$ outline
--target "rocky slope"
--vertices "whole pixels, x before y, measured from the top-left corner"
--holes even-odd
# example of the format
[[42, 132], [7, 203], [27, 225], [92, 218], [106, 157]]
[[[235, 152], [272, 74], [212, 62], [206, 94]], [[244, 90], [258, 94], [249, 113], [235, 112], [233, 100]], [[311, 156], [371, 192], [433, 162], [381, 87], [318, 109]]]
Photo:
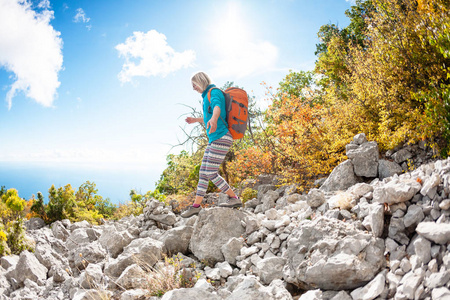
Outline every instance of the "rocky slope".
[[[185, 299], [221, 299], [225, 300], [266, 299], [329, 299], [336, 300], [359, 299], [450, 299], [450, 195], [450, 160], [431, 161], [431, 154], [424, 145], [409, 146], [387, 153], [384, 159], [380, 159], [377, 144], [366, 140], [364, 134], [359, 134], [347, 148], [348, 160], [337, 166], [321, 186], [305, 195], [295, 194], [295, 186], [275, 187], [272, 177], [261, 177], [253, 186], [258, 192], [258, 197], [247, 202], [242, 210], [213, 207], [201, 210], [200, 215], [184, 220], [170, 208], [155, 200], [148, 202], [144, 214], [94, 227], [85, 222], [70, 223], [67, 219], [45, 227], [41, 219], [32, 219], [27, 223], [28, 233], [36, 242], [36, 253], [24, 252], [19, 256], [1, 257], [0, 262], [0, 299], [150, 299], [142, 287], [149, 281], [144, 268], [164, 269], [170, 267], [162, 263], [163, 256], [177, 254], [181, 257], [185, 276], [194, 276], [198, 271], [202, 275], [193, 288], [173, 290], [156, 299], [168, 300]], [[225, 194], [208, 195], [207, 201], [218, 203], [226, 200]], [[405, 172], [415, 166], [414, 170]]]

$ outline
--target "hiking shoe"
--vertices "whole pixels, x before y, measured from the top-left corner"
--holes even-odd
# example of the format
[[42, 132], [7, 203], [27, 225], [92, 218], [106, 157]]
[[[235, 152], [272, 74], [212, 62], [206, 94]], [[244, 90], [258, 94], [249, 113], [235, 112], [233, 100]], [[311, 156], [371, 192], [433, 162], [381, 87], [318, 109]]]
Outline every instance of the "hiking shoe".
[[227, 202], [219, 204], [220, 207], [226, 207], [230, 208], [237, 207], [242, 207], [242, 203], [240, 199], [240, 198], [229, 197], [227, 201]]
[[181, 212], [181, 217], [186, 218], [188, 218], [199, 213], [202, 208], [201, 206], [200, 206], [196, 208], [191, 205], [191, 206], [186, 209], [182, 214]]

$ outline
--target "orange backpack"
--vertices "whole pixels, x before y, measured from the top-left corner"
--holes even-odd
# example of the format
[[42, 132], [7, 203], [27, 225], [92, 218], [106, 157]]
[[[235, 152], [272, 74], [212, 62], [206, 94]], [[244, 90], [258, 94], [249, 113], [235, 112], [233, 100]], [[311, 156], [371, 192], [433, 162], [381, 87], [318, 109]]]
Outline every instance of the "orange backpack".
[[[248, 95], [244, 90], [239, 88], [231, 87], [222, 92], [225, 98], [226, 116], [229, 131], [234, 139], [241, 139], [244, 135], [247, 128], [248, 116]], [[219, 88], [213, 88], [208, 91], [208, 99], [211, 105], [211, 91]], [[224, 123], [226, 124], [224, 120], [221, 118]]]

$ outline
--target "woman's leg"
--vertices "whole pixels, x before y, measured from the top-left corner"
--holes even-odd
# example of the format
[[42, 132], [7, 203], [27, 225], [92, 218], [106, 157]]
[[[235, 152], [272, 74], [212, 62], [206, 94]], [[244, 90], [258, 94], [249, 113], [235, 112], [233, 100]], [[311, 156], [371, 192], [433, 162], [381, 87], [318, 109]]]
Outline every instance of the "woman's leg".
[[200, 168], [199, 175], [199, 181], [197, 187], [196, 197], [194, 203], [196, 205], [200, 205], [206, 193], [207, 187], [208, 189], [209, 180], [207, 176], [206, 175], [206, 166], [208, 161], [208, 157], [210, 152], [210, 144], [208, 144], [205, 150]]
[[222, 192], [227, 194], [232, 197], [236, 197], [234, 193], [228, 184], [218, 173], [219, 168], [224, 160], [226, 155], [231, 147], [233, 143], [233, 139], [228, 132], [224, 137], [209, 144], [208, 145], [205, 151], [200, 169], [199, 179], [199, 183], [197, 189], [195, 204], [200, 204], [206, 192], [207, 187], [210, 179]]
[[197, 187], [196, 197], [194, 202], [192, 206], [191, 206], [181, 214], [181, 217], [186, 218], [190, 217], [199, 213], [201, 209], [200, 204], [201, 204], [205, 194], [208, 186], [209, 180], [205, 174], [206, 164], [207, 166], [208, 157], [210, 150], [210, 146], [209, 143], [205, 150], [200, 169], [198, 186]]

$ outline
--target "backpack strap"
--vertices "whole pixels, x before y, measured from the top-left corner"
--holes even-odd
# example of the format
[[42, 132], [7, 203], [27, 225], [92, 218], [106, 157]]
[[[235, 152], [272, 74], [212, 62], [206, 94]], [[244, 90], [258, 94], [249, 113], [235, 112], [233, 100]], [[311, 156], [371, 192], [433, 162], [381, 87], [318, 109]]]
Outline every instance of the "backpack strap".
[[223, 94], [223, 91], [216, 87], [212, 87], [208, 92], [207, 97], [208, 95], [208, 99], [211, 105], [211, 93], [213, 89], [217, 89], [221, 91]]
[[[217, 89], [221, 91], [223, 95], [224, 92], [220, 89], [216, 87], [211, 88], [208, 92], [207, 97], [210, 103], [211, 106], [211, 93], [213, 89]], [[220, 118], [226, 126], [228, 126], [227, 121], [226, 123], [220, 115], [219, 116]], [[224, 97], [225, 99], [225, 94]], [[226, 104], [226, 102], [224, 103]], [[226, 105], [224, 106], [226, 107]]]

